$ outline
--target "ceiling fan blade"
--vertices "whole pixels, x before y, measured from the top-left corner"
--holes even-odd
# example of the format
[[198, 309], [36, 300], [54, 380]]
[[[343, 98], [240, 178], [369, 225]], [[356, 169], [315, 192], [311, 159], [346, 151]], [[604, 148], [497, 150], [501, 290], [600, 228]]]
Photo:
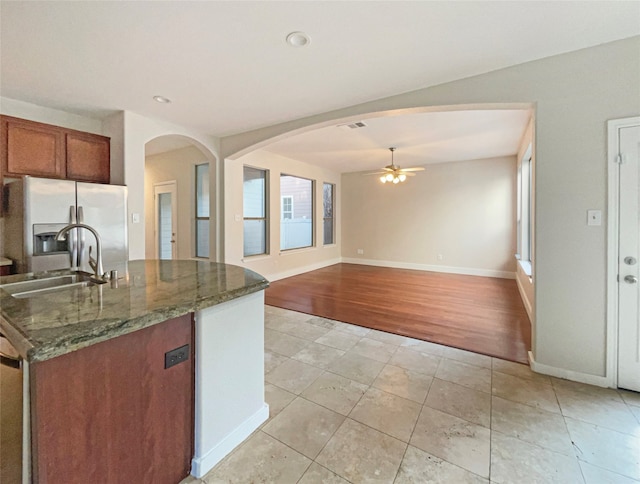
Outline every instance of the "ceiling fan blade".
[[403, 171], [412, 172], [420, 171], [424, 171], [426, 169], [423, 167], [413, 167], [409, 168], [402, 168]]

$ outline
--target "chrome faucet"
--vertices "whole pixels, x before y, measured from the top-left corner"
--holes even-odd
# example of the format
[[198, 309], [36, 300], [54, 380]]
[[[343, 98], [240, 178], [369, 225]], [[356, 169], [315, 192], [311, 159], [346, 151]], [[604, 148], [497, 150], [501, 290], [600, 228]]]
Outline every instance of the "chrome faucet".
[[105, 282], [102, 260], [101, 245], [101, 238], [97, 231], [92, 227], [88, 225], [80, 223], [72, 223], [61, 229], [56, 235], [56, 240], [60, 241], [64, 240], [64, 237], [67, 232], [75, 228], [85, 229], [90, 231], [95, 236], [96, 242], [96, 259], [92, 261], [91, 254], [89, 263], [94, 272], [93, 278], [98, 282]]

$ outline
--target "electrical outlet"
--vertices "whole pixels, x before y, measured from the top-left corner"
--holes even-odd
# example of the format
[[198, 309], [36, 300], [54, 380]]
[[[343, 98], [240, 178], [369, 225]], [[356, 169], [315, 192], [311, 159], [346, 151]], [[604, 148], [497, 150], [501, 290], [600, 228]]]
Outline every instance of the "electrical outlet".
[[165, 354], [165, 364], [164, 368], [167, 369], [189, 359], [189, 344], [183, 346], [167, 352]]
[[438, 254], [437, 256], [437, 260], [442, 261], [444, 258], [445, 257], [441, 254]]
[[362, 249], [357, 249], [357, 253], [358, 255], [362, 255], [364, 254], [364, 250]]

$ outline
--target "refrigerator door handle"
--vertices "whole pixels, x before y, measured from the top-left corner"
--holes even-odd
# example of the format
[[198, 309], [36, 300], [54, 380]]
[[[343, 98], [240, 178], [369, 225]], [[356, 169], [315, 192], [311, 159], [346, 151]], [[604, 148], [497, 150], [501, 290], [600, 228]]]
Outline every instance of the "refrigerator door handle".
[[[82, 229], [78, 229], [79, 238], [78, 261], [78, 268], [82, 267], [84, 254], [85, 244], [85, 231]], [[84, 215], [82, 206], [78, 206], [77, 210], [78, 216], [78, 223], [84, 223]]]
[[[77, 253], [77, 231], [78, 230], [74, 229], [68, 232], [68, 243], [69, 249], [70, 263], [71, 269], [76, 269]], [[71, 224], [76, 223], [76, 215], [75, 206], [71, 205], [69, 212], [69, 219]]]

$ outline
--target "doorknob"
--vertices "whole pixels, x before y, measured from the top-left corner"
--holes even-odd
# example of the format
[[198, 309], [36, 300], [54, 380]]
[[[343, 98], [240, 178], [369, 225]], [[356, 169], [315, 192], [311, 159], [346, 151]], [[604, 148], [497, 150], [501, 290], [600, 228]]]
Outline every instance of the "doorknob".
[[624, 281], [627, 283], [632, 284], [634, 284], [638, 282], [638, 278], [636, 276], [630, 275], [628, 275], [624, 277]]

